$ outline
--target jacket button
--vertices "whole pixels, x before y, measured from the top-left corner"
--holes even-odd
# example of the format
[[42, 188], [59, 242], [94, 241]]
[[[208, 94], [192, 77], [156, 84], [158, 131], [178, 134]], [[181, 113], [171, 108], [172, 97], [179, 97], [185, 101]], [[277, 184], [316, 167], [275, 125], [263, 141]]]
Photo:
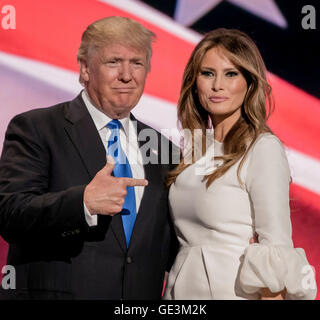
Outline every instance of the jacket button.
[[129, 255], [126, 260], [128, 264], [132, 263], [132, 259]]

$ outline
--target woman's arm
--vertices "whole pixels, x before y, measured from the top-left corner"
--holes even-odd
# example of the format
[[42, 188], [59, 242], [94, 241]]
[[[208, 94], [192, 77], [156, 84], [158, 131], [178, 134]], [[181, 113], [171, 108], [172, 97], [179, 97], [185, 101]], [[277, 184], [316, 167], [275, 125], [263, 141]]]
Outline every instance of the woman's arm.
[[303, 276], [302, 271], [305, 265], [309, 265], [303, 249], [293, 247], [289, 200], [290, 170], [283, 146], [277, 137], [270, 134], [263, 134], [258, 140], [249, 154], [245, 175], [245, 184], [249, 197], [251, 206], [254, 231], [258, 234], [259, 243], [251, 243], [245, 251], [240, 278], [241, 286], [245, 292], [251, 294], [260, 293], [262, 299], [270, 300], [287, 298], [292, 299], [314, 299], [316, 292], [303, 287]]

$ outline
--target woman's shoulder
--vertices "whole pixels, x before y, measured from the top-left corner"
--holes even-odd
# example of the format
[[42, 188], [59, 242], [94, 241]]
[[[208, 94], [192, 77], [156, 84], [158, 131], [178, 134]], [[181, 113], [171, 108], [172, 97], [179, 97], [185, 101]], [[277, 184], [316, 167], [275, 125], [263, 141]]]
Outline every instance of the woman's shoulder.
[[268, 144], [276, 143], [282, 145], [282, 144], [279, 138], [274, 134], [270, 132], [264, 132], [266, 133], [262, 133], [257, 137], [256, 142], [256, 143], [265, 144], [265, 145]]
[[269, 163], [280, 163], [287, 162], [287, 158], [284, 146], [278, 137], [271, 133], [267, 132], [261, 134], [257, 137], [249, 151], [248, 150], [247, 161], [248, 165], [254, 163], [259, 164], [259, 166]]
[[246, 168], [245, 173], [247, 184], [248, 184], [257, 178], [257, 176], [263, 177], [266, 181], [272, 179], [276, 176], [283, 177], [284, 181], [290, 180], [290, 169], [288, 161], [285, 150], [282, 143], [278, 137], [271, 133], [264, 133], [259, 135], [252, 147], [249, 151], [245, 167]]
[[254, 154], [258, 153], [259, 154], [264, 153], [262, 154], [267, 154], [271, 157], [273, 153], [282, 153], [284, 152], [284, 148], [282, 143], [278, 137], [271, 133], [267, 132], [259, 135], [255, 141], [252, 147], [252, 149], [250, 153]]
[[261, 168], [272, 165], [272, 164], [277, 165], [283, 164], [288, 165], [288, 162], [284, 146], [280, 140], [277, 136], [273, 134], [268, 132], [269, 133], [263, 133], [258, 136], [248, 153], [248, 165], [254, 165]]

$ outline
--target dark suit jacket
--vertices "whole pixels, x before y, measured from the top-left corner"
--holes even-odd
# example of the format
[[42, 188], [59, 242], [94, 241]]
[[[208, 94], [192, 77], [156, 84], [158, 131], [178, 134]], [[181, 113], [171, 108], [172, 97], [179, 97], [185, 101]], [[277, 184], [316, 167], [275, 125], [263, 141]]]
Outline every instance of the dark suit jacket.
[[[0, 165], [0, 234], [10, 244], [7, 263], [16, 267], [16, 290], [1, 290], [0, 298], [43, 299], [159, 299], [161, 295], [164, 273], [175, 254], [175, 238], [173, 234], [168, 211], [168, 191], [163, 183], [170, 165], [149, 163], [144, 166], [146, 178], [149, 182], [143, 196], [128, 250], [126, 248], [121, 216], [98, 216], [98, 226], [89, 228], [85, 220], [83, 201], [84, 188], [104, 166], [106, 162], [106, 153], [100, 137], [80, 95], [73, 101], [42, 109], [36, 109], [16, 116], [10, 123], [7, 130]], [[161, 137], [157, 132], [159, 143], [151, 147], [157, 149], [160, 157]], [[138, 121], [138, 133], [147, 126]], [[152, 162], [159, 160], [155, 154], [149, 152]], [[173, 145], [162, 137], [163, 144]]]

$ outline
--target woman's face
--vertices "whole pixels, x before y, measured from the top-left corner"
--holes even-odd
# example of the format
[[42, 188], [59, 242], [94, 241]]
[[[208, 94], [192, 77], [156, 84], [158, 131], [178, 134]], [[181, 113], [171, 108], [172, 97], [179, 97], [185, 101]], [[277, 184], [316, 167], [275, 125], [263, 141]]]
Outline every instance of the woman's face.
[[200, 65], [200, 69], [196, 81], [197, 92], [200, 102], [204, 109], [208, 111], [211, 117], [213, 124], [217, 124], [226, 119], [234, 123], [237, 121], [241, 114], [241, 106], [244, 100], [247, 90], [247, 83], [244, 76], [226, 56], [221, 48], [215, 47], [207, 51]]

